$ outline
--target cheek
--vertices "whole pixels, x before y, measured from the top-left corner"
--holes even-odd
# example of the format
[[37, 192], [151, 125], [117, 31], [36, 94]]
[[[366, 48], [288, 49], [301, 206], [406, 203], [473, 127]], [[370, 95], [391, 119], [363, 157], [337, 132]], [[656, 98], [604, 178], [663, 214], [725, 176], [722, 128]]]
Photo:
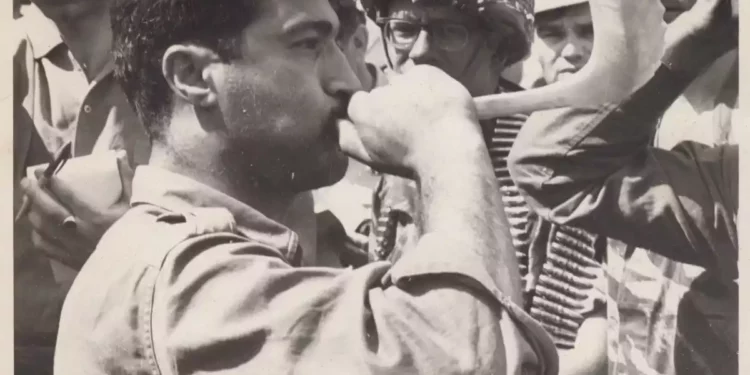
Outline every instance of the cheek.
[[551, 67], [559, 54], [546, 42], [539, 41], [535, 52], [542, 67], [547, 68]]
[[409, 58], [409, 49], [400, 49], [396, 48], [389, 44], [386, 44], [386, 46], [390, 60], [394, 65], [398, 66], [404, 64]]
[[[263, 141], [287, 135], [305, 136], [305, 132], [312, 132], [308, 123], [318, 120], [324, 107], [324, 95], [316, 76], [310, 72], [304, 72], [281, 62], [278, 62], [239, 72], [225, 96], [227, 107], [223, 108], [227, 122], [235, 132]], [[291, 142], [297, 137], [291, 137]]]

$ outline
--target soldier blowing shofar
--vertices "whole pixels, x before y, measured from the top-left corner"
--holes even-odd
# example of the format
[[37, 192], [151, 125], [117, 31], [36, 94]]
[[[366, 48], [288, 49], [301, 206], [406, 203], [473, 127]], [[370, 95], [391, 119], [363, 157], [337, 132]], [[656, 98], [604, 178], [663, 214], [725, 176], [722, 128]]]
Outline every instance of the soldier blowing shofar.
[[[524, 369], [550, 375], [557, 372], [557, 357], [548, 335], [522, 310], [518, 274], [495, 267], [499, 259], [514, 257], [512, 248], [489, 224], [497, 221], [497, 191], [471, 97], [463, 87], [435, 68], [421, 66], [388, 87], [365, 94], [335, 40], [339, 23], [327, 0], [238, 1], [190, 1], [122, 0], [112, 8], [116, 76], [150, 134], [152, 149], [149, 164], [135, 171], [130, 211], [107, 232], [77, 277], [64, 305], [55, 356], [56, 374], [241, 372], [284, 373], [520, 373]], [[348, 117], [355, 123], [362, 149], [343, 145], [343, 150], [386, 170], [406, 173], [420, 180], [425, 212], [425, 234], [418, 245], [396, 263], [376, 262], [356, 270], [300, 267], [302, 252], [295, 234], [277, 222], [299, 191], [333, 183], [342, 177], [348, 160], [339, 143], [337, 121]], [[458, 138], [463, 142], [447, 151], [435, 149]]]
[[[138, 166], [126, 186], [129, 210], [106, 231], [76, 277], [62, 309], [54, 357], [54, 374], [162, 373], [373, 374], [560, 374], [560, 335], [550, 334], [551, 326], [529, 313], [528, 288], [522, 280], [506, 205], [516, 202], [503, 197], [501, 184], [513, 185], [505, 164], [504, 180], [497, 175], [497, 150], [487, 124], [540, 110], [572, 106], [571, 112], [623, 101], [652, 77], [660, 63], [664, 30], [660, 0], [590, 0], [596, 35], [590, 63], [569, 79], [526, 92], [499, 78], [503, 69], [527, 56], [533, 31], [533, 1], [365, 1], [364, 10], [380, 24], [392, 74], [387, 85], [366, 92], [342, 49], [337, 13], [328, 0], [114, 0], [111, 7], [112, 75], [148, 135], [148, 164]], [[385, 174], [413, 180], [416, 231], [393, 259], [373, 259], [357, 268], [314, 267], [318, 249], [287, 224], [299, 197], [343, 178], [350, 156]], [[57, 191], [73, 192], [66, 180], [52, 176], [49, 180]], [[43, 191], [33, 180], [23, 180], [28, 191]], [[530, 167], [517, 157], [516, 175]], [[524, 179], [527, 194], [536, 197]], [[594, 84], [607, 78], [609, 86]]]

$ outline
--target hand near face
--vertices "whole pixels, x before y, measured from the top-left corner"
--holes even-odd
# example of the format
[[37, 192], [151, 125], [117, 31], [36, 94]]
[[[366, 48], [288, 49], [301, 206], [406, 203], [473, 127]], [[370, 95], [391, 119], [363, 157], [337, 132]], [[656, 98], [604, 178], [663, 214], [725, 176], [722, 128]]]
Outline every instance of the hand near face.
[[427, 65], [415, 67], [405, 74], [393, 77], [388, 86], [377, 88], [368, 93], [360, 92], [353, 95], [348, 108], [349, 121], [341, 121], [339, 125], [341, 146], [345, 153], [375, 168], [385, 172], [405, 176], [411, 176], [420, 169], [441, 160], [448, 160], [473, 146], [483, 138], [476, 117], [476, 110], [469, 92], [458, 82], [439, 69]]
[[[35, 247], [43, 251], [47, 256], [75, 269], [80, 269], [93, 251], [100, 238], [109, 227], [127, 211], [129, 204], [133, 171], [128, 162], [126, 154], [122, 151], [117, 158], [118, 167], [123, 187], [123, 193], [119, 201], [103, 211], [91, 207], [83, 202], [70, 187], [62, 181], [53, 177], [46, 188], [39, 187], [38, 180], [26, 178], [21, 181], [21, 187], [31, 203], [28, 219], [33, 229], [32, 238]], [[67, 217], [75, 218], [75, 225], [63, 227], [63, 223]]]

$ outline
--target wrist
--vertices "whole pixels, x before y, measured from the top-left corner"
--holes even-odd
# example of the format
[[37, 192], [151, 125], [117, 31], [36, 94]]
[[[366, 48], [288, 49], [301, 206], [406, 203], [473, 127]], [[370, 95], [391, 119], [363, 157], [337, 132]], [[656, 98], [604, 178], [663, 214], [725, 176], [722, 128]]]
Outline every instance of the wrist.
[[477, 167], [477, 163], [484, 158], [488, 158], [486, 147], [478, 123], [464, 118], [444, 119], [432, 127], [429, 135], [422, 137], [420, 144], [416, 147], [409, 164], [417, 178], [430, 176], [434, 177], [439, 174], [448, 174], [454, 176], [458, 173], [464, 172], [469, 173]]

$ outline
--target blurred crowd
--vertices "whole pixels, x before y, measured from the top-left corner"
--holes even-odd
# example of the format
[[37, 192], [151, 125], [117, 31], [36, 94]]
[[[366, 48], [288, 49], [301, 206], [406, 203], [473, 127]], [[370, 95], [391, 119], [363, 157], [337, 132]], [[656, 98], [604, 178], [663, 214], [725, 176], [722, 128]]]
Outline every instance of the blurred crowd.
[[[498, 360], [478, 343], [475, 356], [448, 358], [453, 344], [483, 340], [482, 309], [510, 312], [499, 324], [508, 362], [520, 366], [531, 356], [536, 373], [684, 375], [738, 373], [738, 76], [736, 3], [726, 0], [662, 0], [666, 30], [664, 55], [653, 77], [622, 101], [585, 108], [562, 108], [477, 120], [483, 169], [451, 165], [467, 152], [453, 144], [422, 147], [426, 156], [408, 158], [418, 136], [437, 139], [428, 125], [392, 134], [360, 131], [366, 153], [352, 152], [339, 176], [325, 177], [325, 183], [307, 182], [318, 166], [332, 174], [340, 160], [316, 149], [318, 140], [294, 124], [319, 121], [314, 107], [335, 107], [330, 112], [355, 122], [371, 116], [373, 130], [414, 120], [395, 110], [356, 112], [362, 102], [379, 103], [388, 94], [406, 102], [433, 91], [407, 91], [415, 67], [430, 65], [460, 84], [471, 97], [528, 92], [576, 80], [595, 52], [595, 15], [587, 0], [388, 0], [272, 1], [279, 17], [298, 11], [338, 19], [333, 39], [346, 67], [315, 41], [332, 28], [324, 22], [288, 35], [320, 56], [315, 70], [325, 91], [344, 104], [310, 98], [306, 71], [271, 58], [276, 51], [265, 40], [239, 49], [251, 57], [238, 63], [232, 42], [220, 39], [245, 28], [230, 26], [242, 12], [263, 12], [263, 5], [232, 10], [233, 2], [117, 0], [14, 1], [14, 174], [16, 221], [14, 230], [15, 374], [69, 374], [80, 364], [82, 373], [147, 373], [168, 365], [170, 374], [263, 368], [305, 372], [337, 368], [316, 365], [349, 350], [364, 363], [340, 370], [379, 373], [460, 373], [445, 366], [467, 366], [479, 373]], [[74, 189], [28, 168], [58, 160], [64, 147], [69, 147], [69, 169], [79, 157], [110, 157], [123, 187], [119, 198], [97, 208]], [[444, 243], [506, 249], [474, 258], [428, 252], [426, 238], [445, 229]], [[435, 174], [429, 181], [488, 186], [488, 190], [460, 190], [448, 200], [428, 191], [427, 165], [445, 165], [456, 177]], [[367, 330], [365, 344], [351, 342], [328, 321], [359, 321], [343, 331]], [[145, 255], [125, 249], [132, 240], [134, 249], [156, 246], [181, 249], [179, 255]], [[280, 262], [245, 267], [235, 257], [251, 254]], [[160, 299], [168, 300], [145, 332], [138, 328]], [[459, 275], [480, 287], [430, 280], [430, 276]], [[453, 287], [464, 293], [426, 302], [420, 298]], [[241, 249], [245, 236], [275, 250]], [[207, 203], [226, 208], [235, 219], [222, 222], [225, 212], [210, 212]], [[169, 227], [197, 220], [187, 236]], [[280, 331], [305, 337], [286, 346]], [[274, 193], [288, 190], [283, 208], [277, 208]], [[246, 132], [233, 124], [273, 124]], [[183, 217], [185, 202], [205, 210]], [[475, 224], [466, 221], [488, 210], [493, 216]], [[264, 213], [258, 218], [237, 207], [241, 203]], [[161, 334], [171, 344], [147, 349]], [[490, 288], [474, 267], [489, 269]], [[233, 175], [263, 176], [236, 184]], [[308, 55], [280, 55], [287, 61], [303, 61]], [[475, 139], [453, 130], [455, 142]], [[142, 269], [129, 264], [136, 258], [150, 263]], [[201, 275], [185, 281], [184, 269]], [[356, 90], [372, 95], [356, 102]], [[100, 194], [96, 187], [88, 186], [85, 195]], [[216, 256], [195, 255], [211, 247]], [[229, 297], [210, 296], [211, 291], [225, 291]]]

